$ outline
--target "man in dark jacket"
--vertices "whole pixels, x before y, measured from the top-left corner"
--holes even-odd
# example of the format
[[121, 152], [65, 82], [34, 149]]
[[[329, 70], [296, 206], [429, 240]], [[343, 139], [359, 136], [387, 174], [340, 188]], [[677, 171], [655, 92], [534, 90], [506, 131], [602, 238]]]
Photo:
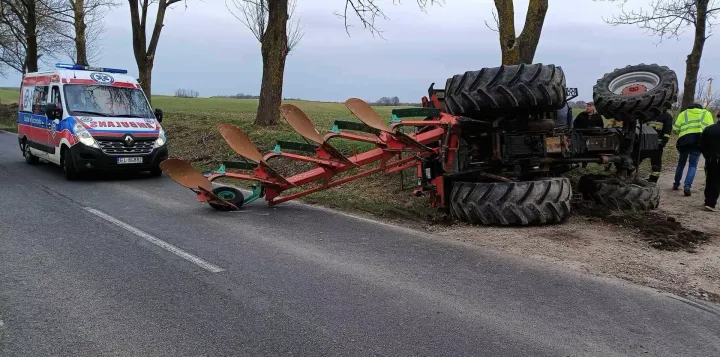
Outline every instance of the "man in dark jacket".
[[574, 128], [578, 129], [597, 128], [604, 128], [604, 123], [602, 117], [596, 110], [593, 102], [588, 102], [586, 105], [586, 109], [583, 113], [578, 114], [574, 121]]
[[658, 136], [658, 141], [659, 149], [647, 152], [644, 156], [650, 158], [651, 164], [651, 173], [648, 181], [655, 183], [658, 181], [662, 167], [662, 159], [664, 148], [668, 142], [671, 135], [674, 120], [671, 114], [666, 109], [663, 113], [647, 122], [648, 125], [654, 128]]
[[716, 206], [718, 198], [720, 194], [720, 124], [716, 123], [707, 127], [702, 133], [700, 139], [700, 148], [705, 159], [706, 174], [705, 201], [705, 209], [710, 211], [717, 212]]

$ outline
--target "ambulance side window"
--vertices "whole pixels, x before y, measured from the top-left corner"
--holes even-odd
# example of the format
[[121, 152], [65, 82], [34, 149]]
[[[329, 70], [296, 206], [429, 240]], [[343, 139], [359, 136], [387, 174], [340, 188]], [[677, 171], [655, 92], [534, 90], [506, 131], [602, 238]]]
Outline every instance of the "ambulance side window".
[[39, 114], [43, 112], [47, 103], [48, 93], [49, 89], [48, 86], [36, 86], [33, 96], [33, 114]]

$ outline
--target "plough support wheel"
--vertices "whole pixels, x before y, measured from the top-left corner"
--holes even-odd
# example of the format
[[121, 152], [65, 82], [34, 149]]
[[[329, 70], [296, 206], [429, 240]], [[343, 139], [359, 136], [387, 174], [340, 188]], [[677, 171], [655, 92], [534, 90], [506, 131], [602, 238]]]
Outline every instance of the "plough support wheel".
[[169, 158], [160, 163], [161, 170], [166, 173], [169, 177], [182, 186], [192, 190], [197, 194], [199, 199], [208, 203], [215, 208], [215, 206], [225, 206], [224, 210], [229, 210], [238, 209], [242, 203], [242, 198], [237, 205], [233, 200], [226, 200], [219, 197], [214, 193], [214, 189], [211, 182], [201, 173], [193, 168], [189, 163], [183, 160], [174, 158]]
[[232, 204], [233, 205], [224, 204], [220, 204], [213, 202], [207, 202], [213, 208], [220, 211], [231, 211], [236, 210], [243, 205], [244, 201], [244, 196], [241, 191], [232, 187], [223, 186], [221, 187], [217, 187], [212, 190], [213, 194], [224, 201]]

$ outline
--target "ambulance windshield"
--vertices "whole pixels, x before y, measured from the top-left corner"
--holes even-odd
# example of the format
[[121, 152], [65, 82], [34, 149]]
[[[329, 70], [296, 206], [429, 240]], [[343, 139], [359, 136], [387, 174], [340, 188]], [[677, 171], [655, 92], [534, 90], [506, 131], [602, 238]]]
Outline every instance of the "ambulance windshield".
[[154, 116], [141, 89], [96, 85], [68, 84], [64, 86], [65, 100], [69, 111], [73, 113], [111, 117], [125, 117], [154, 118]]

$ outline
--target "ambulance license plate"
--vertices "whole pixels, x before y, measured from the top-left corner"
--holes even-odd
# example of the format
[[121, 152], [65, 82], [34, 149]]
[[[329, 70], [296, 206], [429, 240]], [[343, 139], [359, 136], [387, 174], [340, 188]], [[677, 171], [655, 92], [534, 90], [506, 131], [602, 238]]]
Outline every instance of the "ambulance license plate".
[[117, 159], [117, 163], [120, 164], [140, 164], [144, 161], [142, 157], [120, 157], [118, 158]]

